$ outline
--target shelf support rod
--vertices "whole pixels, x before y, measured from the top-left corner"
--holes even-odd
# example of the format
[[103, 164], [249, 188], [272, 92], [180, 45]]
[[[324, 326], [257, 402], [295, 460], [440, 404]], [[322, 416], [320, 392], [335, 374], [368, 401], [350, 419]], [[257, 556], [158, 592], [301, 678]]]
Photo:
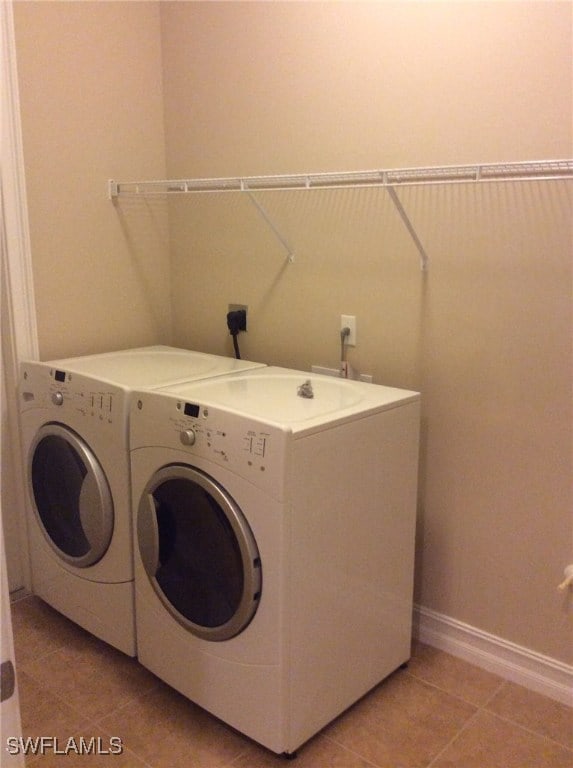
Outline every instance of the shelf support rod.
[[413, 240], [420, 255], [420, 267], [422, 271], [426, 271], [428, 264], [428, 256], [399, 198], [393, 186], [389, 185], [388, 184], [387, 189], [392, 200], [405, 226]]
[[286, 250], [289, 264], [290, 263], [294, 262], [294, 253], [290, 245], [274, 223], [266, 210], [249, 189], [242, 185], [242, 189], [246, 191], [249, 198], [259, 213], [283, 247]]

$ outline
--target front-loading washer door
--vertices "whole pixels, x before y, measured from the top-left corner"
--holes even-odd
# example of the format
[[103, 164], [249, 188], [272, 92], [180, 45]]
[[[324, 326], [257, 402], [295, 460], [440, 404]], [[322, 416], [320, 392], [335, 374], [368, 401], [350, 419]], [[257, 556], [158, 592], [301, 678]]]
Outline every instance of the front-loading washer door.
[[79, 568], [86, 568], [98, 562], [107, 551], [112, 537], [114, 522], [113, 500], [105, 474], [96, 456], [84, 440], [70, 428], [58, 423], [48, 423], [41, 427], [36, 434], [29, 451], [28, 478], [35, 514], [43, 534], [55, 553], [64, 561]]
[[250, 622], [255, 614], [261, 597], [262, 569], [258, 548], [249, 525], [235, 501], [212, 477], [190, 466], [177, 464], [164, 467], [155, 473], [143, 491], [138, 508], [138, 541], [142, 561], [153, 588], [165, 607], [178, 622], [196, 636], [211, 641], [227, 640], [239, 634]]

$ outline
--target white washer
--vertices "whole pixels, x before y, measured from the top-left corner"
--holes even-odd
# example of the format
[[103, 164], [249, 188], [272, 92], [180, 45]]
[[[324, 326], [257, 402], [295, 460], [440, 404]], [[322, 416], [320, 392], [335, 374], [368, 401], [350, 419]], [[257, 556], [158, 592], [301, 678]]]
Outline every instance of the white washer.
[[163, 346], [156, 346], [47, 362], [25, 362], [21, 364], [20, 395], [22, 441], [28, 490], [28, 529], [33, 591], [56, 609], [95, 635], [131, 656], [136, 654], [133, 582], [133, 543], [131, 519], [128, 430], [129, 399], [132, 388], [156, 387], [175, 382], [224, 375], [246, 370], [259, 364]]
[[205, 383], [198, 382], [133, 394], [131, 422], [131, 457], [136, 544], [134, 553], [138, 647], [140, 662], [177, 690], [224, 721], [275, 752], [288, 755], [410, 657], [420, 395], [414, 392], [271, 367]]

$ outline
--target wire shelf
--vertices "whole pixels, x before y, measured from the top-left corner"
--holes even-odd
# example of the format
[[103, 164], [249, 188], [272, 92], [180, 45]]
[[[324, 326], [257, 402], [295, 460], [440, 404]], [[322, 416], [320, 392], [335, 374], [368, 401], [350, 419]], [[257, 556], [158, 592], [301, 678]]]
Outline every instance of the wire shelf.
[[573, 159], [534, 161], [504, 163], [360, 171], [219, 178], [205, 178], [125, 182], [109, 181], [108, 192], [110, 198], [138, 195], [163, 195], [214, 192], [254, 192], [270, 190], [293, 190], [380, 186], [387, 187], [486, 182], [558, 180], [573, 179]]
[[397, 211], [419, 252], [421, 270], [426, 271], [428, 264], [428, 256], [396, 192], [397, 187], [432, 185], [555, 180], [573, 180], [573, 159], [519, 162], [361, 171], [220, 178], [205, 178], [127, 182], [118, 182], [112, 179], [108, 183], [108, 197], [113, 200], [119, 197], [156, 196], [222, 192], [246, 192], [259, 213], [286, 252], [289, 262], [294, 261], [294, 252], [286, 239], [254, 193], [275, 190], [300, 190], [378, 187], [386, 188]]

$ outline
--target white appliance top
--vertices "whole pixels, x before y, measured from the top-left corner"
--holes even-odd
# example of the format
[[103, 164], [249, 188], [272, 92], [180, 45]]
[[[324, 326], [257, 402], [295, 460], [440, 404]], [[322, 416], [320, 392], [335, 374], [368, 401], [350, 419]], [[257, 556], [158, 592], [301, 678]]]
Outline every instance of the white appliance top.
[[190, 382], [161, 388], [161, 393], [168, 393], [188, 402], [203, 406], [210, 406], [268, 423], [293, 432], [305, 431], [330, 422], [343, 421], [356, 415], [388, 409], [419, 399], [419, 393], [411, 391], [277, 367], [266, 367], [244, 373], [207, 382]]
[[175, 383], [209, 378], [264, 367], [264, 364], [166, 346], [159, 345], [64, 359], [46, 361], [46, 365], [69, 372], [89, 376], [111, 384], [127, 387], [145, 387], [156, 388]]

